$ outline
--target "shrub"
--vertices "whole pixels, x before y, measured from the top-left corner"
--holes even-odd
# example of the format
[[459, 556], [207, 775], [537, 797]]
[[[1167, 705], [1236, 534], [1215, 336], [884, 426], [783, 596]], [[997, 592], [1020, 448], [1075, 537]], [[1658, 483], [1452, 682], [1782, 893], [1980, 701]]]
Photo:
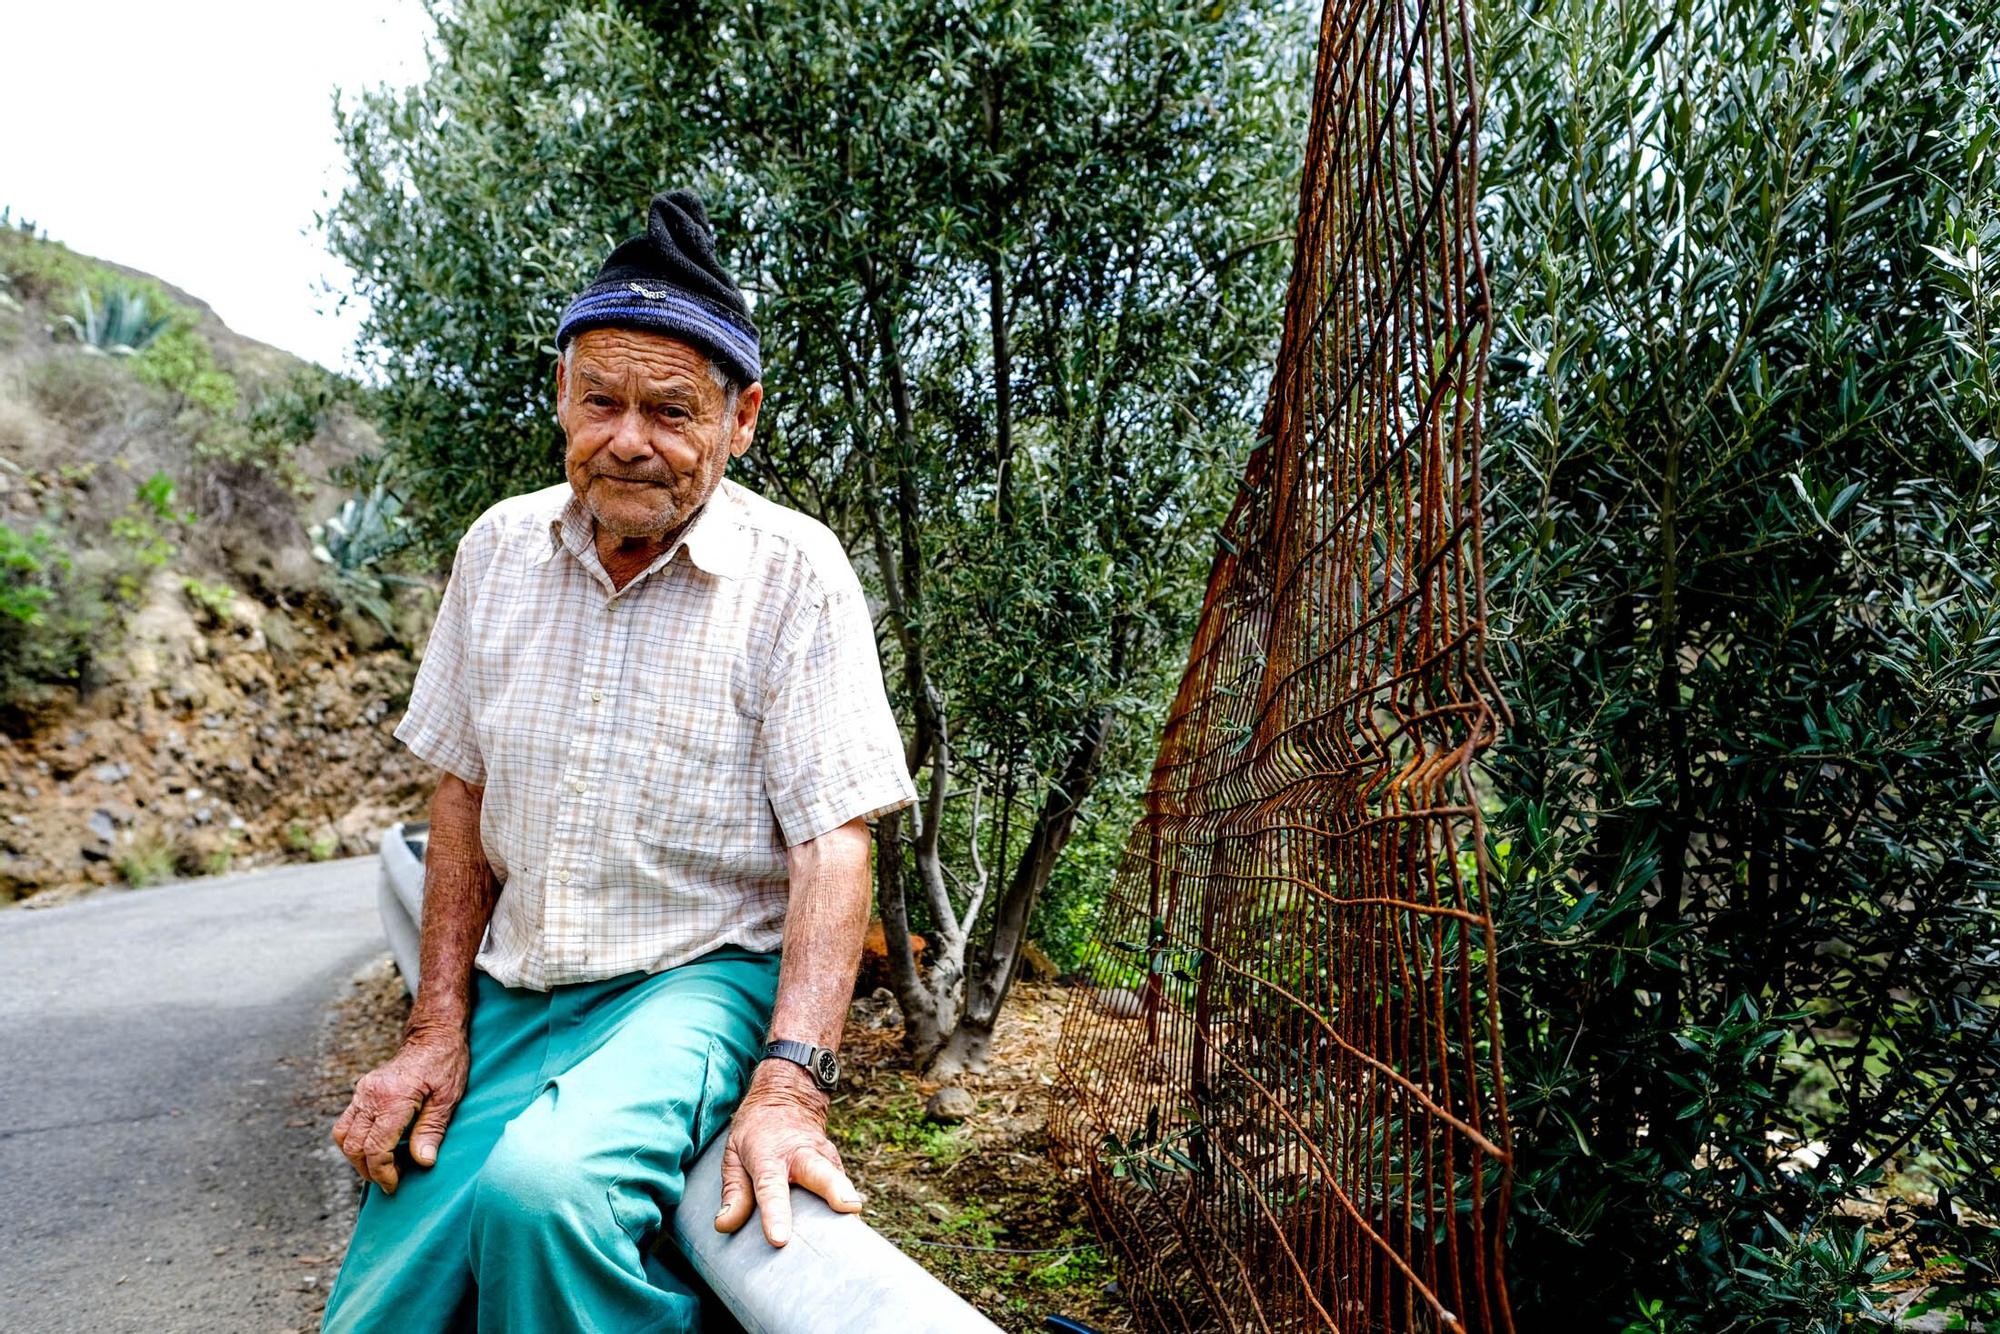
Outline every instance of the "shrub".
[[194, 521], [194, 512], [178, 510], [174, 505], [175, 483], [163, 473], [153, 473], [138, 489], [138, 493], [121, 515], [111, 521], [110, 534], [120, 544], [125, 566], [116, 577], [120, 596], [127, 602], [137, 601], [146, 571], [166, 565], [173, 553], [177, 529]]
[[11, 711], [44, 686], [80, 684], [112, 618], [106, 601], [104, 573], [79, 564], [45, 525], [24, 533], [0, 523], [0, 705]]
[[0, 526], [0, 619], [15, 621], [30, 628], [45, 623], [45, 608], [54, 593], [43, 581], [53, 559], [50, 538], [44, 529], [24, 536], [7, 526]]
[[212, 348], [193, 326], [192, 315], [183, 315], [133, 359], [134, 372], [141, 381], [161, 387], [177, 397], [183, 409], [192, 408], [220, 420], [235, 414], [241, 400], [236, 379], [215, 364]]
[[9, 287], [22, 297], [44, 300], [96, 286], [112, 272], [104, 265], [73, 253], [60, 243], [48, 240], [28, 223], [11, 227], [0, 226], [0, 273], [6, 276]]
[[137, 831], [114, 863], [118, 875], [129, 887], [142, 888], [170, 879], [176, 870], [178, 855], [175, 840], [156, 827]]
[[[1817, 1331], [1864, 1317], [1887, 1264], [1857, 1219], [1875, 1212], [1906, 1244], [1992, 1263], [2000, 1206], [2000, 854], [1993, 718], [2000, 709], [2000, 536], [1992, 517], [1990, 458], [2000, 427], [1994, 290], [1967, 277], [1995, 243], [1999, 8], [1976, 2], [1713, 0], [1666, 9], [1571, 0], [1495, 0], [1487, 6], [1485, 233], [1497, 316], [1487, 437], [1489, 618], [1513, 725], [1491, 758], [1506, 1056], [1518, 1167], [1510, 1257], [1523, 1328], [1647, 1328]], [[1886, 1194], [1892, 1168], [1911, 1199]]]
[[102, 358], [92, 358], [71, 353], [53, 356], [29, 368], [24, 377], [29, 395], [45, 417], [82, 436], [118, 417], [130, 391], [118, 369]]
[[275, 388], [262, 389], [254, 406], [241, 418], [218, 418], [201, 430], [195, 451], [203, 457], [262, 473], [292, 499], [310, 498], [315, 488], [298, 461], [298, 451], [310, 443], [319, 432], [331, 407], [343, 397], [344, 387], [338, 379], [315, 367], [302, 369], [284, 378]]

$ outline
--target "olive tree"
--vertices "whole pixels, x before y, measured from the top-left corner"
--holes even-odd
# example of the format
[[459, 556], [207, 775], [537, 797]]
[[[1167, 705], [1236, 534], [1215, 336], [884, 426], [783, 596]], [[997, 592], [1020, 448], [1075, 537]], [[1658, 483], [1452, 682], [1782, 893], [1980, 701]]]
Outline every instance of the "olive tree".
[[[560, 304], [662, 184], [692, 182], [708, 195], [726, 260], [751, 296], [765, 346], [767, 403], [748, 482], [825, 521], [843, 538], [878, 603], [883, 660], [923, 800], [878, 824], [877, 887], [912, 1056], [938, 1074], [982, 1063], [1030, 921], [1121, 720], [1149, 712], [1185, 645], [1208, 543], [1248, 448], [1277, 333], [1311, 39], [1300, 7], [1117, 0], [566, 6], [476, 1], [442, 12], [430, 76], [414, 89], [365, 95], [341, 119], [355, 180], [329, 214], [329, 233], [372, 305], [362, 340], [382, 369], [387, 432], [440, 543], [491, 498], [552, 480], [561, 448], [544, 400]], [[932, 941], [921, 968], [907, 941], [915, 929]]]
[[2000, 704], [2000, 560], [1992, 478], [2000, 423], [1991, 257], [2000, 238], [1995, 64], [2000, 8], [1988, 0], [1671, 0], [1492, 0], [1484, 5], [1486, 238], [1497, 319], [1487, 440], [1489, 602], [1513, 724], [1492, 760], [1506, 1058], [1518, 1158], [1512, 1244], [1515, 1301], [1533, 1326], [1825, 1330], [1863, 1314], [1889, 1255], [1862, 1234], [1868, 1215], [1926, 1259], [1949, 1255], [1991, 1279], [2000, 1175], [2000, 857], [1994, 716]]

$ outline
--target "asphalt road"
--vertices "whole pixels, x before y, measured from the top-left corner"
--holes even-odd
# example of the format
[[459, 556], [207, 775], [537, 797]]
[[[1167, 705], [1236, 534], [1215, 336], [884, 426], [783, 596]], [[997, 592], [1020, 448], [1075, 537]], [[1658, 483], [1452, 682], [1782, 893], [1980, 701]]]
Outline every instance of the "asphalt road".
[[93, 896], [48, 910], [0, 910], [0, 1330], [12, 1334], [78, 1331], [274, 1331], [297, 1328], [318, 1305], [314, 1289], [329, 1282], [350, 1221], [351, 1175], [316, 1116], [306, 1111], [326, 1007], [357, 970], [386, 950], [374, 903], [376, 860], [359, 858]]

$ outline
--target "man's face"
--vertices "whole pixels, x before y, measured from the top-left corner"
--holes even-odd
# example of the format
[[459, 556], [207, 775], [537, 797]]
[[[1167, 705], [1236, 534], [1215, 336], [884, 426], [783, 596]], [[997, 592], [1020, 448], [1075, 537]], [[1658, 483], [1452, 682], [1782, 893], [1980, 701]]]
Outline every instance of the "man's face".
[[728, 458], [743, 453], [750, 443], [761, 399], [761, 385], [746, 386], [725, 420], [726, 395], [710, 375], [708, 356], [693, 345], [667, 335], [615, 328], [584, 331], [572, 341], [570, 358], [557, 362], [557, 414], [566, 436], [565, 475], [602, 530], [620, 537], [650, 537], [672, 531], [700, 506], [719, 484]]

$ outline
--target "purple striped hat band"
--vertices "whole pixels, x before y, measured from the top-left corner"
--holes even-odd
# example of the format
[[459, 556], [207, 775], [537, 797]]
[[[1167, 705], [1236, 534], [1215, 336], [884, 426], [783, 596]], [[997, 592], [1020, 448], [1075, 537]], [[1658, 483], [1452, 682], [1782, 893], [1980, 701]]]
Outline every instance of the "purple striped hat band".
[[576, 298], [561, 317], [556, 338], [558, 349], [577, 333], [599, 327], [623, 327], [647, 329], [682, 337], [702, 347], [746, 383], [761, 379], [760, 345], [756, 333], [714, 306], [680, 290], [653, 283], [620, 280], [592, 286]]

